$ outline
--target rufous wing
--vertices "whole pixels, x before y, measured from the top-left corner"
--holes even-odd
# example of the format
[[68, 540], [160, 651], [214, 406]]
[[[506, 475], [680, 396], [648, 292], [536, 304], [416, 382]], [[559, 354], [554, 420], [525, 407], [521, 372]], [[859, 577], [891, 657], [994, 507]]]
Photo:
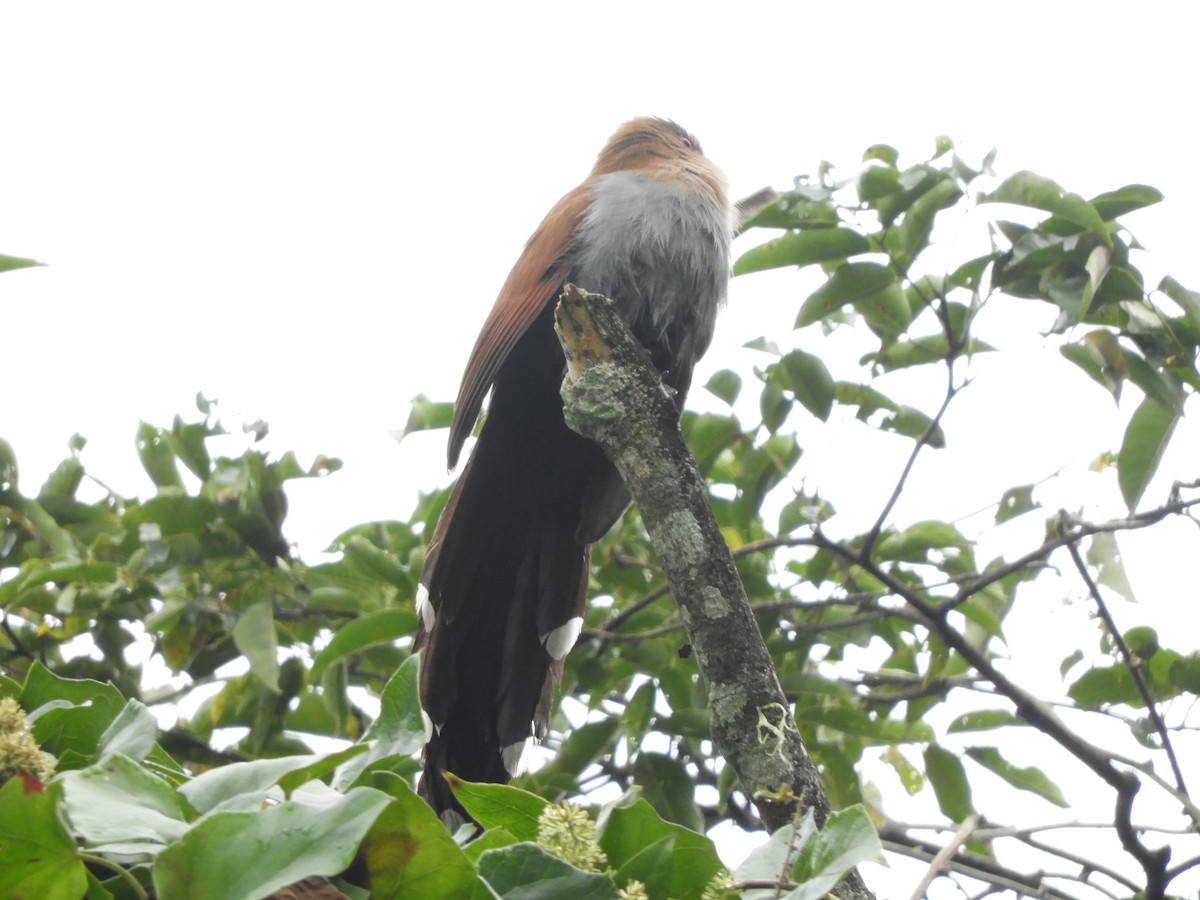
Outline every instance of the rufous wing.
[[456, 466], [463, 444], [473, 428], [484, 400], [499, 370], [522, 335], [555, 297], [567, 276], [570, 244], [590, 201], [590, 195], [586, 182], [564, 196], [550, 211], [528, 241], [524, 251], [507, 278], [477, 339], [466, 366], [454, 409], [448, 446], [448, 463], [451, 470]]

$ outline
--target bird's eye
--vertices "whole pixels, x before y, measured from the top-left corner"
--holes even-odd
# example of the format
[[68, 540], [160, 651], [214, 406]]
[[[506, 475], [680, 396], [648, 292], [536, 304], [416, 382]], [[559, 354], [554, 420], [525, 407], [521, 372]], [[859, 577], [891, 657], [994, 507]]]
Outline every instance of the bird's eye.
[[693, 141], [689, 137], [683, 136], [681, 140], [685, 148], [689, 149], [693, 149]]

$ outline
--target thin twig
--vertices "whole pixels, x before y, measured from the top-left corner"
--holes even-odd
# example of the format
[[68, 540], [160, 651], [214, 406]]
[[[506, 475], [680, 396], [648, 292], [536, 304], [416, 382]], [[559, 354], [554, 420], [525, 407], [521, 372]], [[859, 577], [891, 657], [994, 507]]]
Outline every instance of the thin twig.
[[[1176, 786], [1181, 794], [1188, 795], [1183, 773], [1174, 750], [1166, 725], [1159, 711], [1157, 704], [1144, 679], [1142, 669], [1118, 628], [1110, 610], [1079, 551], [1077, 541], [1071, 540], [1065, 544], [1074, 564], [1097, 607], [1099, 613], [1134, 683], [1158, 734], [1175, 778]], [[1060, 533], [1064, 531], [1065, 513], [1060, 513], [1059, 526]]]
[[921, 900], [933, 881], [955, 855], [960, 847], [966, 842], [980, 821], [980, 816], [976, 814], [967, 817], [957, 830], [949, 842], [934, 856], [921, 880], [917, 885], [912, 894], [910, 900]]

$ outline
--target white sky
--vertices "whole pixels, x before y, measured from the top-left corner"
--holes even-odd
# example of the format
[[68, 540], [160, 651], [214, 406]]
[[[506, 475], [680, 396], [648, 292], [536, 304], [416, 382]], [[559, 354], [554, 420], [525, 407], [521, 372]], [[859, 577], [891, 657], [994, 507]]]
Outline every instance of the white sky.
[[[196, 391], [219, 399], [227, 423], [265, 418], [273, 428], [268, 447], [341, 456], [347, 468], [328, 482], [293, 489], [291, 537], [309, 554], [350, 524], [407, 514], [418, 490], [446, 482], [440, 435], [394, 442], [415, 394], [451, 399], [476, 330], [528, 234], [553, 202], [586, 174], [599, 147], [620, 122], [640, 113], [671, 116], [696, 133], [739, 197], [813, 170], [822, 158], [851, 170], [865, 147], [881, 140], [898, 146], [909, 163], [928, 156], [937, 134], [948, 134], [975, 160], [996, 145], [1001, 174], [1028, 167], [1086, 195], [1137, 181], [1160, 187], [1167, 202], [1130, 220], [1153, 257], [1142, 265], [1152, 284], [1165, 272], [1200, 288], [1200, 266], [1191, 243], [1200, 190], [1194, 171], [1195, 20], [1184, 3], [628, 3], [44, 3], [4, 1], [0, 19], [0, 253], [34, 257], [50, 266], [0, 275], [0, 435], [14, 445], [31, 493], [77, 431], [88, 437], [88, 468], [125, 494], [148, 492], [132, 446], [139, 418], [166, 425], [177, 411], [189, 416]], [[980, 362], [969, 416], [948, 422], [956, 463], [944, 455], [916, 475], [917, 501], [896, 510], [899, 520], [958, 517], [996, 499], [1004, 486], [1035, 480], [1117, 444], [1123, 422], [1101, 390], [1057, 360], [1030, 329], [1011, 333], [1027, 381]], [[790, 272], [734, 281], [729, 308], [697, 385], [714, 369], [747, 361], [741, 342], [768, 331], [785, 339], [804, 285]], [[878, 489], [857, 465], [876, 444], [832, 445], [814, 436], [804, 463], [806, 476], [854, 519], [855, 497], [878, 509]], [[1196, 554], [1194, 528], [1157, 537], [1158, 555], [1137, 556], [1134, 586]], [[1161, 481], [1197, 477], [1195, 427], [1186, 421]], [[1139, 610], [1164, 626], [1179, 614], [1166, 597]], [[939, 397], [932, 392], [907, 397], [932, 411]], [[1110, 478], [1099, 505], [1118, 513]], [[1194, 571], [1168, 578], [1194, 592]], [[889, 463], [878, 466], [880, 488], [896, 475]]]

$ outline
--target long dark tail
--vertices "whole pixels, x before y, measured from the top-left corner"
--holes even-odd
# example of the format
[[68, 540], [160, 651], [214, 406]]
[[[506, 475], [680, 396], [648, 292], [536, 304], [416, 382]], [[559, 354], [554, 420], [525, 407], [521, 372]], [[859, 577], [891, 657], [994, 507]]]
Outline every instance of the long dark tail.
[[597, 484], [609, 481], [610, 466], [596, 447], [568, 430], [562, 422], [560, 404], [539, 403], [526, 392], [520, 405], [508, 404], [499, 390], [475, 449], [439, 521], [422, 576], [417, 648], [422, 651], [421, 698], [435, 732], [425, 748], [420, 792], [451, 826], [465, 818], [442, 775], [443, 769], [469, 781], [506, 782], [515, 772], [528, 740], [545, 736], [563, 658], [576, 640], [584, 613], [590, 536], [580, 522]]

